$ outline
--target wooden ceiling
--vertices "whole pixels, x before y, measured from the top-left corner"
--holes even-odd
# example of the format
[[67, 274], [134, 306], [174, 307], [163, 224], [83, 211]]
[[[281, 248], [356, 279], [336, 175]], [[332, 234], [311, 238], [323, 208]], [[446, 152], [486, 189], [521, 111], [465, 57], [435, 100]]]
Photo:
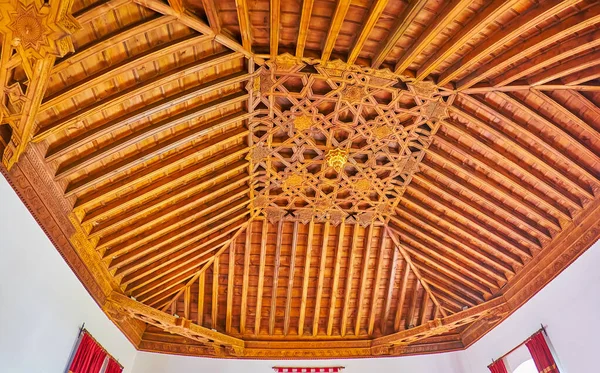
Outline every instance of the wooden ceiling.
[[303, 0], [171, 0], [60, 0], [42, 1], [6, 0], [0, 7], [1, 58], [0, 169], [95, 300], [139, 350], [191, 355], [242, 358], [307, 358], [393, 356], [458, 350], [468, 347], [523, 304], [600, 237], [600, 3], [593, 0], [448, 0]]

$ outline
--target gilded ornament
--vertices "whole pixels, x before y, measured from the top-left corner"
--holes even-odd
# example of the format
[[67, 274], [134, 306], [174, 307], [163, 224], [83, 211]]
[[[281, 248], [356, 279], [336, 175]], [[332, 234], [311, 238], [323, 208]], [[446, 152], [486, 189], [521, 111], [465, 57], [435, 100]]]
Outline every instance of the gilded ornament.
[[393, 131], [388, 125], [384, 124], [382, 125], [377, 127], [373, 130], [373, 134], [379, 139], [383, 139], [387, 138], [394, 133], [393, 132]]
[[357, 103], [361, 102], [366, 95], [364, 88], [356, 85], [347, 85], [341, 92], [342, 99], [346, 101], [351, 104]]
[[20, 2], [15, 17], [12, 23], [8, 26], [14, 33], [14, 38], [13, 42], [21, 45], [25, 49], [32, 49], [39, 52], [43, 44], [46, 44], [46, 38], [45, 34], [47, 31], [42, 22], [42, 15], [37, 12], [33, 4], [25, 8]]
[[342, 149], [336, 148], [338, 149], [332, 149], [328, 151], [326, 158], [327, 164], [331, 167], [335, 169], [338, 173], [341, 172], [348, 159], [348, 151]]
[[303, 224], [307, 224], [314, 219], [314, 213], [312, 210], [308, 209], [301, 209], [293, 213], [299, 221]]
[[264, 211], [265, 216], [268, 221], [273, 224], [277, 223], [283, 219], [286, 213], [286, 211], [276, 207], [267, 207]]
[[373, 223], [374, 217], [374, 213], [372, 212], [365, 212], [360, 214], [356, 217], [357, 223], [364, 227], [366, 227]]
[[292, 188], [301, 186], [304, 182], [304, 178], [300, 175], [296, 174], [291, 174], [284, 182], [284, 186], [288, 188]]
[[439, 100], [434, 101], [428, 101], [421, 107], [420, 111], [422, 116], [430, 120], [440, 120], [445, 119], [448, 115], [448, 109], [447, 105]]
[[437, 91], [437, 86], [433, 82], [429, 81], [416, 81], [411, 83], [407, 83], [408, 87], [417, 95], [424, 98], [431, 98]]
[[354, 183], [354, 188], [359, 191], [365, 192], [370, 190], [371, 188], [371, 183], [366, 179], [361, 179]]
[[296, 117], [293, 121], [295, 132], [301, 132], [310, 129], [312, 126], [312, 119], [310, 116], [306, 115]]
[[250, 160], [255, 163], [258, 163], [264, 160], [269, 156], [271, 152], [268, 148], [264, 146], [259, 144], [254, 147], [249, 153], [245, 159]]

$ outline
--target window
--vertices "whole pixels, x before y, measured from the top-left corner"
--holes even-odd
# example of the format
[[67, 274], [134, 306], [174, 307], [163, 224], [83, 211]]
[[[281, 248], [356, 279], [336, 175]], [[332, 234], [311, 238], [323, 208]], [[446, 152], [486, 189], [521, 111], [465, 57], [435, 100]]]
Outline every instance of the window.
[[532, 358], [520, 364], [513, 372], [514, 373], [538, 373], [538, 371]]

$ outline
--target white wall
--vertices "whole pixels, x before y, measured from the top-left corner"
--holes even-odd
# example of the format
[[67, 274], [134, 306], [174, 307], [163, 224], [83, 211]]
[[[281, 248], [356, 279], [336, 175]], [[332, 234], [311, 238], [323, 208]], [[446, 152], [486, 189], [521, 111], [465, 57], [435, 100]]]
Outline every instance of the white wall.
[[442, 354], [391, 358], [332, 360], [308, 360], [296, 361], [292, 360], [280, 361], [211, 359], [207, 358], [186, 357], [139, 352], [134, 367], [134, 373], [184, 373], [199, 372], [222, 373], [271, 373], [273, 366], [300, 366], [304, 367], [345, 366], [343, 373], [383, 373], [387, 372], [410, 373], [462, 373], [458, 368], [460, 364], [460, 352]]
[[99, 342], [126, 367], [126, 372], [131, 372], [136, 350], [99, 308], [64, 261], [4, 178], [0, 176], [0, 372], [13, 373], [60, 373], [64, 372], [80, 326], [84, 321], [86, 327]]
[[[491, 361], [509, 351], [539, 329], [542, 322], [547, 327], [548, 337], [554, 349], [562, 373], [599, 373], [597, 364], [600, 348], [600, 243], [597, 242], [576, 261], [555, 279], [506, 320], [465, 351], [461, 352], [464, 373], [489, 373], [486, 367]], [[523, 354], [518, 355], [522, 357], [511, 356], [509, 365], [515, 369], [519, 360], [523, 360]]]

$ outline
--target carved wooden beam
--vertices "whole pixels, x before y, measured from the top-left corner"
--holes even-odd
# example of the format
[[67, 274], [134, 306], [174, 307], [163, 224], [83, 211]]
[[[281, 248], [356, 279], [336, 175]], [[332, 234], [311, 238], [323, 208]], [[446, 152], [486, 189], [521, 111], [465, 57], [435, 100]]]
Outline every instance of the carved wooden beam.
[[446, 333], [454, 329], [491, 315], [505, 315], [509, 310], [504, 297], [499, 297], [479, 305], [443, 318], [438, 318], [415, 327], [392, 334], [374, 339], [371, 347], [403, 345], [413, 343], [419, 340]]
[[129, 317], [143, 321], [171, 333], [180, 335], [209, 345], [226, 346], [227, 351], [234, 356], [243, 355], [244, 347], [245, 344], [243, 340], [226, 335], [198, 325], [187, 319], [180, 317], [176, 317], [155, 309], [132, 299], [120, 293], [114, 292], [107, 297], [107, 303], [115, 307]]
[[[48, 84], [51, 71], [57, 57], [61, 57], [74, 50], [70, 35], [81, 27], [71, 14], [72, 0], [60, 0], [49, 3], [39, 2], [28, 2], [21, 0], [7, 0], [0, 3], [0, 34], [2, 34], [2, 47], [0, 57], [0, 124], [8, 123], [13, 130], [10, 140], [3, 150], [2, 161], [9, 171], [17, 161], [31, 140], [37, 128], [36, 116], [39, 111]], [[17, 69], [22, 69], [25, 77], [15, 82], [19, 78], [15, 74]]]

